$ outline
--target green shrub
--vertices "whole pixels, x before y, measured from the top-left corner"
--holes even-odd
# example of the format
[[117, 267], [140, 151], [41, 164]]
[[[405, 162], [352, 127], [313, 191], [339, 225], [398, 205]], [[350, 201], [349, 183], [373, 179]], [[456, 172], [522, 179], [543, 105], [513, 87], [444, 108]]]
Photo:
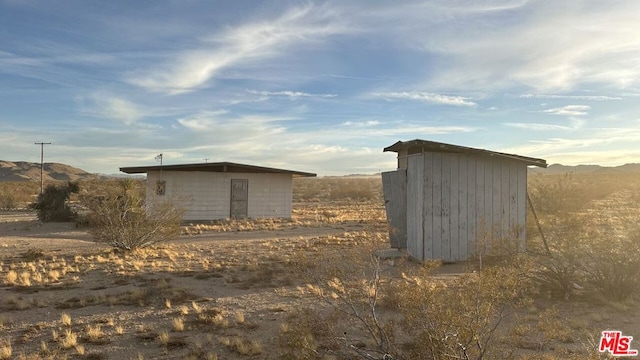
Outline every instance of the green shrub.
[[58, 185], [50, 184], [44, 189], [43, 193], [39, 195], [35, 203], [30, 206], [37, 211], [37, 216], [40, 221], [45, 222], [53, 222], [58, 221], [62, 222], [73, 221], [78, 214], [67, 204], [71, 194], [79, 192], [79, 185], [73, 182], [69, 182], [65, 185]]

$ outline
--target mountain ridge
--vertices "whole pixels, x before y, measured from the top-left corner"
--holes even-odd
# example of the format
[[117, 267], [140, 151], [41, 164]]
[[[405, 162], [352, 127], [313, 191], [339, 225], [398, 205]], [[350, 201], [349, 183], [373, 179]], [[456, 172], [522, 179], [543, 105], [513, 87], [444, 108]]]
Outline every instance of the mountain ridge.
[[[10, 161], [0, 160], [0, 181], [40, 181], [41, 172], [40, 163], [36, 163], [24, 161]], [[99, 179], [101, 176], [89, 173], [81, 169], [66, 164], [51, 162], [43, 163], [42, 176], [44, 181], [73, 181]]]
[[[577, 174], [600, 173], [611, 173], [615, 174], [628, 173], [640, 173], [640, 163], [628, 163], [623, 165], [611, 167], [596, 165], [579, 165], [571, 166], [554, 163], [545, 168], [541, 168], [533, 167], [528, 169], [529, 173], [534, 174], [561, 174], [570, 173]], [[43, 163], [43, 177], [45, 181], [65, 181], [94, 180], [104, 178], [127, 177], [127, 175], [117, 174], [93, 174], [81, 169], [66, 164], [51, 162]], [[25, 161], [12, 161], [0, 160], [0, 182], [17, 181], [40, 181], [40, 163], [29, 162]], [[336, 177], [373, 177], [381, 175], [380, 174], [352, 174]]]

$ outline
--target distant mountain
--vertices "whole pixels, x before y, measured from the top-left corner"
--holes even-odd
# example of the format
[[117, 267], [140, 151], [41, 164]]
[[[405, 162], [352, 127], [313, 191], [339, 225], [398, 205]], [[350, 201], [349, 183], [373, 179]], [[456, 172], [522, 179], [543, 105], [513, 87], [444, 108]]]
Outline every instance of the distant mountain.
[[571, 173], [576, 174], [599, 173], [640, 173], [640, 163], [630, 163], [614, 167], [608, 167], [597, 165], [584, 165], [570, 166], [558, 164], [552, 164], [545, 169], [543, 168], [529, 168], [529, 173], [550, 174], [560, 174]]
[[[40, 181], [40, 163], [34, 163], [21, 161], [13, 162], [0, 160], [0, 181]], [[72, 181], [96, 179], [100, 177], [80, 169], [68, 165], [57, 163], [43, 163], [43, 177], [45, 181], [50, 181], [54, 180], [63, 181]]]

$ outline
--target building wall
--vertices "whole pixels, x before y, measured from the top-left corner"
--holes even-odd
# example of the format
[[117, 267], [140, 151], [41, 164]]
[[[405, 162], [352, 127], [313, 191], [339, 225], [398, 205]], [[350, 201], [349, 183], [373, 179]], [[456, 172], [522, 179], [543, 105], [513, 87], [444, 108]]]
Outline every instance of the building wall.
[[191, 221], [203, 221], [230, 218], [230, 211], [231, 179], [248, 179], [248, 218], [290, 218], [292, 211], [292, 176], [288, 174], [256, 173], [235, 173], [166, 171], [162, 171], [162, 180], [166, 182], [165, 195], [161, 196], [156, 195], [156, 183], [160, 178], [160, 171], [152, 171], [147, 174], [147, 198], [149, 202], [172, 200], [186, 209], [184, 220]]
[[445, 261], [455, 261], [466, 260], [476, 250], [476, 246], [484, 246], [495, 240], [507, 239], [516, 241], [519, 246], [524, 246], [526, 215], [526, 185], [527, 167], [520, 162], [466, 154], [442, 153], [425, 153], [408, 156], [407, 183], [407, 249], [409, 254], [419, 259], [441, 259]]

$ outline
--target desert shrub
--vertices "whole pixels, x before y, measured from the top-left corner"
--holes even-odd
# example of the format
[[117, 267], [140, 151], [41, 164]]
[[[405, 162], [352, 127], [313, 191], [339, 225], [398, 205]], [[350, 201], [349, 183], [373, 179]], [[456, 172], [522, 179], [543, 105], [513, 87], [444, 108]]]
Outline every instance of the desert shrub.
[[287, 360], [322, 359], [322, 349], [335, 349], [339, 346], [332, 336], [334, 329], [331, 328], [331, 324], [315, 310], [308, 308], [302, 308], [290, 314], [285, 322], [281, 324], [278, 339], [278, 346], [280, 350], [280, 359]]
[[35, 194], [39, 191], [39, 185], [32, 182], [27, 182], [23, 181], [21, 182], [0, 182], [0, 209], [7, 210], [13, 210], [23, 208], [28, 204], [32, 202]]
[[533, 176], [529, 184], [529, 192], [537, 212], [541, 215], [561, 215], [573, 212], [584, 210], [591, 201], [602, 199], [619, 190], [632, 187], [635, 180], [633, 176], [612, 176], [604, 174], [577, 174], [567, 173], [562, 175], [555, 175]]
[[37, 216], [39, 220], [44, 222], [61, 221], [73, 221], [78, 214], [70, 208], [68, 201], [71, 194], [79, 192], [79, 185], [73, 182], [69, 182], [65, 185], [59, 185], [49, 184], [31, 206], [33, 209], [37, 210]]
[[175, 205], [170, 199], [163, 202], [154, 202], [153, 206], [145, 205], [145, 199], [135, 187], [136, 183], [130, 180], [121, 180], [119, 191], [114, 191], [102, 196], [85, 199], [84, 204], [89, 211], [86, 216], [90, 227], [89, 231], [97, 241], [107, 243], [116, 248], [128, 251], [149, 246], [178, 237], [180, 235], [183, 210]]
[[0, 193], [0, 209], [7, 210], [13, 210], [17, 208], [18, 204], [18, 203], [16, 198], [17, 197], [10, 193]]
[[515, 265], [518, 261], [511, 264], [487, 267], [476, 273], [465, 274], [450, 282], [437, 281], [424, 274], [418, 274], [408, 277], [402, 285], [394, 289], [400, 293], [396, 296], [400, 299], [398, 307], [405, 320], [405, 327], [411, 334], [415, 334], [412, 339], [408, 358], [415, 359], [493, 359], [505, 356], [496, 344], [498, 330], [506, 316], [513, 311], [514, 303], [528, 299], [528, 283], [523, 276], [527, 269]]
[[530, 276], [545, 290], [549, 291], [554, 295], [567, 299], [571, 296], [578, 284], [583, 282], [582, 261], [582, 256], [579, 250], [583, 245], [584, 241], [591, 236], [587, 231], [589, 228], [585, 218], [573, 215], [567, 215], [561, 218], [549, 219], [546, 224], [549, 253], [540, 248], [540, 244], [531, 243], [529, 249], [530, 257], [536, 265]]
[[[502, 326], [504, 318], [513, 313], [515, 304], [532, 299], [529, 293], [532, 284], [525, 275], [530, 271], [529, 262], [518, 257], [495, 266], [486, 266], [480, 271], [459, 276], [446, 281], [430, 274], [435, 267], [432, 262], [416, 270], [409, 268], [403, 273], [402, 279], [394, 279], [383, 274], [381, 261], [366, 244], [343, 252], [333, 257], [319, 256], [308, 270], [314, 280], [308, 285], [308, 289], [336, 311], [338, 315], [328, 322], [340, 348], [333, 352], [345, 358], [383, 359], [492, 359], [505, 355], [499, 350], [497, 330]], [[311, 330], [303, 326], [304, 321], [295, 326], [289, 325], [286, 332], [293, 341], [304, 345], [308, 352], [316, 348], [326, 348], [328, 343], [311, 334]], [[397, 342], [402, 334], [404, 344]], [[382, 308], [395, 311], [381, 311]]]
[[612, 234], [602, 234], [598, 237], [592, 237], [590, 242], [585, 246], [580, 247], [581, 257], [581, 268], [585, 276], [587, 285], [591, 286], [603, 296], [616, 301], [625, 300], [635, 294], [640, 288], [638, 281], [640, 277], [640, 228], [635, 226], [619, 237]]

